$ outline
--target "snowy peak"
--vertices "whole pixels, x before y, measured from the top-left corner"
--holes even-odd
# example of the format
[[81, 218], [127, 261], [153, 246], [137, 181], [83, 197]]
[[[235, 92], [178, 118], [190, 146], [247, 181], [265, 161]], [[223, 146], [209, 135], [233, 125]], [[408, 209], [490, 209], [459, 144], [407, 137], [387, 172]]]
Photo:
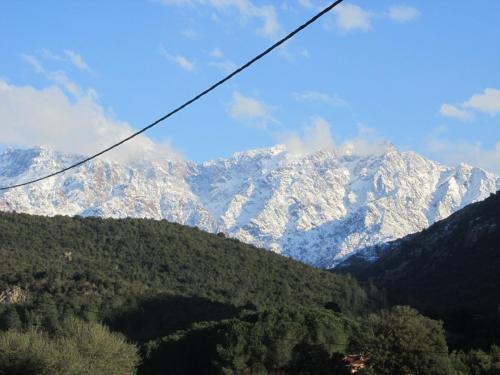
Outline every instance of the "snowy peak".
[[[238, 153], [229, 158], [197, 164], [183, 161], [144, 161], [137, 165], [124, 165], [101, 160], [95, 160], [70, 172], [28, 187], [0, 193], [0, 209], [48, 215], [89, 215], [111, 217], [145, 217], [168, 220], [198, 227], [213, 232], [223, 231], [229, 235], [318, 266], [332, 267], [349, 255], [361, 249], [398, 238], [423, 229], [470, 203], [483, 199], [500, 188], [500, 179], [491, 173], [464, 164], [454, 168], [435, 163], [412, 152], [401, 152], [392, 147], [386, 147], [385, 152], [362, 156], [346, 152], [322, 151], [306, 154], [289, 153], [283, 145], [271, 148]], [[81, 160], [82, 156], [65, 154], [41, 148], [27, 150], [8, 150], [0, 155], [0, 185], [6, 185], [35, 178]]]

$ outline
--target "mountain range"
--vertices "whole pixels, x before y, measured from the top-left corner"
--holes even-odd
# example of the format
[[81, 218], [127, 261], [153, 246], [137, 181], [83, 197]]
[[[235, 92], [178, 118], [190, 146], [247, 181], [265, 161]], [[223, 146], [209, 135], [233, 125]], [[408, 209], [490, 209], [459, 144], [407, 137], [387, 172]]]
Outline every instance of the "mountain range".
[[350, 273], [362, 280], [370, 280], [378, 286], [389, 289], [397, 303], [411, 304], [425, 310], [443, 308], [454, 306], [464, 306], [478, 310], [483, 310], [497, 313], [500, 306], [498, 295], [500, 288], [500, 199], [500, 192], [496, 192], [483, 201], [472, 204], [420, 232], [409, 235], [403, 238], [383, 245], [382, 252], [376, 245], [370, 253], [377, 253], [379, 257], [375, 262], [367, 261], [362, 251], [351, 257], [341, 264], [336, 270]]
[[[327, 151], [299, 154], [288, 152], [285, 146], [236, 153], [229, 158], [198, 163], [182, 160], [147, 160], [125, 164], [97, 159], [69, 172], [36, 184], [0, 193], [0, 210], [45, 215], [95, 216], [119, 218], [127, 217], [163, 219], [196, 227], [214, 233], [221, 233], [319, 267], [331, 268], [358, 251], [417, 232], [442, 219], [471, 203], [482, 200], [500, 188], [500, 178], [484, 170], [463, 164], [451, 167], [429, 160], [413, 152], [402, 152], [393, 147], [387, 147], [384, 152], [368, 155]], [[0, 185], [5, 186], [41, 176], [81, 160], [82, 156], [63, 153], [45, 148], [9, 149], [0, 154]]]

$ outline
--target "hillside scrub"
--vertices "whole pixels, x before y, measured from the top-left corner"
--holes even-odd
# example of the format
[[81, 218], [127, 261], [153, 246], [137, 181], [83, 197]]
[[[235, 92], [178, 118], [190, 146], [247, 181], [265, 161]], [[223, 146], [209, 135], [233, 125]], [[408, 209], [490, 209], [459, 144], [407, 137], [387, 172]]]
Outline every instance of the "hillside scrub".
[[85, 374], [108, 375], [119, 375], [134, 374], [139, 361], [137, 349], [134, 345], [127, 343], [124, 337], [116, 333], [112, 333], [104, 326], [93, 323], [87, 323], [73, 318], [64, 323], [64, 333], [51, 338], [48, 334], [33, 329], [23, 332], [12, 330], [0, 333], [0, 374], [19, 375], [81, 375]]

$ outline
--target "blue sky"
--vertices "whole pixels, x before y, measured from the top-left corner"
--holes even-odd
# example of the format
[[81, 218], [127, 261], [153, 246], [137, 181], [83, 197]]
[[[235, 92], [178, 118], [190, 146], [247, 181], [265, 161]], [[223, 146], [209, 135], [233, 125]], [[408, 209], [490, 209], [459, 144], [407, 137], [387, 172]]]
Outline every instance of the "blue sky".
[[[297, 145], [303, 151], [354, 144], [361, 153], [386, 140], [405, 150], [414, 150], [428, 157], [452, 164], [463, 161], [500, 173], [500, 2], [490, 0], [458, 1], [344, 1], [343, 6], [303, 32], [291, 42], [209, 96], [164, 123], [121, 151], [136, 158], [145, 151], [182, 154], [185, 158], [199, 161], [228, 156], [234, 152], [282, 143]], [[0, 3], [0, 145], [7, 146], [47, 145], [67, 151], [89, 153], [113, 142], [164, 114], [250, 58], [323, 7], [327, 2], [310, 0], [268, 1], [246, 0], [217, 0], [13, 1]]]

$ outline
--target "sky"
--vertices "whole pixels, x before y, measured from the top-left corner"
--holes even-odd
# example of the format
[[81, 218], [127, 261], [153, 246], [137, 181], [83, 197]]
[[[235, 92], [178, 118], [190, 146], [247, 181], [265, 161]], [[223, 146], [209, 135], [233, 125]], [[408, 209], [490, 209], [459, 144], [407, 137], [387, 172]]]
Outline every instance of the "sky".
[[[308, 152], [351, 145], [358, 154], [374, 152], [389, 141], [401, 150], [413, 150], [429, 158], [452, 165], [465, 162], [500, 174], [500, 1], [369, 0], [345, 0], [340, 6], [285, 45], [200, 101], [108, 156], [123, 162], [148, 155], [202, 161], [229, 156], [233, 153], [283, 143], [293, 152]], [[329, 3], [319, 0], [258, 1], [254, 0], [66, 0], [11, 0], [0, 2], [0, 147], [49, 146], [63, 151], [90, 154], [119, 140], [173, 109], [257, 54]]]

